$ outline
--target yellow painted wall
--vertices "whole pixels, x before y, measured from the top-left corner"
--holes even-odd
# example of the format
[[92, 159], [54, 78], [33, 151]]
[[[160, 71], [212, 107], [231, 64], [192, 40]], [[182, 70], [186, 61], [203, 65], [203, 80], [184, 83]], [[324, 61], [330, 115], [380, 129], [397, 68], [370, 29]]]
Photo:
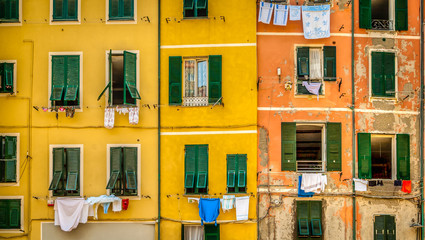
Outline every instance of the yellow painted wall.
[[[29, 233], [34, 240], [40, 239], [40, 222], [53, 221], [54, 215], [53, 208], [47, 206], [49, 179], [49, 145], [60, 144], [83, 144], [84, 150], [83, 197], [99, 196], [106, 193], [107, 165], [107, 144], [141, 144], [141, 185], [139, 189], [142, 195], [151, 197], [130, 201], [129, 209], [123, 212], [104, 215], [100, 207], [98, 221], [108, 221], [136, 219], [141, 220], [149, 220], [157, 217], [157, 108], [153, 108], [153, 104], [157, 104], [157, 61], [158, 28], [157, 1], [137, 0], [137, 24], [105, 24], [107, 0], [81, 1], [81, 24], [73, 25], [49, 25], [50, 1], [26, 0], [23, 3], [23, 26], [5, 27], [0, 25], [0, 35], [5, 37], [0, 38], [0, 60], [17, 60], [18, 68], [18, 93], [11, 97], [0, 97], [0, 133], [11, 132], [20, 134], [21, 164], [28, 150], [28, 124], [32, 123], [31, 168], [26, 168], [19, 187], [0, 187], [0, 196], [11, 195], [25, 195], [25, 234]], [[138, 105], [149, 104], [151, 109], [141, 106], [138, 125], [129, 125], [127, 116], [116, 114], [114, 129], [104, 129], [104, 117], [105, 97], [97, 101], [98, 96], [105, 86], [106, 51], [110, 49], [117, 50], [138, 50], [140, 75], [139, 82], [139, 90], [141, 97]], [[32, 121], [29, 120], [27, 99], [33, 95], [32, 105], [40, 108], [49, 104], [49, 52], [71, 52], [73, 51], [83, 52], [83, 72], [83, 107], [82, 112], [76, 112], [74, 118], [66, 118], [64, 112], [58, 114], [58, 120], [54, 112], [37, 111], [31, 107]], [[34, 41], [34, 59], [31, 43], [24, 43], [24, 40]], [[140, 19], [149, 16], [150, 23]], [[0, 231], [0, 236], [11, 236], [6, 234]], [[30, 180], [31, 194], [28, 194]], [[31, 219], [32, 229], [28, 224]], [[31, 89], [32, 78], [34, 87]]]

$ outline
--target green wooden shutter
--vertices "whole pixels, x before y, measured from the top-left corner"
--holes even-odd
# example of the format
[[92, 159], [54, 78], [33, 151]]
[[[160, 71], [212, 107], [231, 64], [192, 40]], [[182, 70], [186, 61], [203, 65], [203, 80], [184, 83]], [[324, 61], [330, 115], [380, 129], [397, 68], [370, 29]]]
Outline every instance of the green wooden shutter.
[[133, 0], [121, 0], [123, 1], [122, 5], [123, 11], [123, 17], [129, 18], [134, 16], [134, 5]]
[[385, 216], [381, 215], [379, 216], [375, 216], [374, 227], [374, 240], [386, 240], [385, 223]]
[[64, 14], [64, 5], [67, 4], [63, 2], [67, 0], [54, 0], [53, 3], [53, 18], [54, 20], [59, 19], [63, 19], [65, 17]]
[[402, 180], [410, 180], [410, 136], [407, 134], [397, 134], [396, 138], [397, 144], [397, 179]]
[[383, 52], [373, 52], [371, 53], [372, 63], [372, 77], [371, 82], [372, 80], [372, 95], [375, 96], [385, 96], [385, 83], [383, 74], [384, 70], [383, 62], [384, 60], [384, 56]]
[[385, 218], [386, 238], [388, 240], [396, 240], [396, 229], [395, 218], [394, 216], [386, 215]]
[[70, 190], [74, 191], [79, 189], [79, 181], [80, 161], [80, 149], [78, 148], [67, 148], [66, 151], [67, 176], [66, 190], [70, 191]]
[[180, 56], [170, 56], [169, 59], [169, 104], [172, 105], [178, 105], [182, 103], [182, 57]]
[[8, 228], [9, 214], [9, 200], [0, 200], [0, 229], [6, 229]]
[[359, 0], [359, 27], [362, 28], [367, 29], [371, 29], [372, 16], [371, 5], [371, 0]]
[[371, 179], [372, 177], [371, 164], [371, 134], [369, 133], [358, 133], [358, 178], [363, 179]]
[[16, 182], [16, 171], [17, 151], [17, 137], [11, 136], [6, 136], [5, 139], [5, 155], [4, 153], [5, 159], [5, 181], [8, 182]]
[[310, 211], [311, 235], [316, 236], [321, 236], [322, 234], [321, 220], [322, 218], [322, 202], [320, 201], [310, 201]]
[[9, 201], [9, 228], [14, 229], [20, 228], [20, 219], [21, 205], [21, 201], [18, 199], [14, 199]]
[[129, 91], [131, 98], [136, 99], [141, 99], [139, 93], [137, 89], [136, 81], [137, 77], [136, 78], [137, 60], [137, 54], [125, 51], [124, 52], [124, 87], [123, 85], [124, 91], [124, 104], [131, 104], [126, 101], [127, 94], [126, 93], [126, 88]]
[[197, 180], [197, 188], [207, 188], [208, 184], [208, 145], [199, 145], [198, 148], [198, 156], [197, 171], [198, 175]]
[[300, 47], [298, 48], [297, 49], [297, 61], [298, 77], [304, 77], [306, 74], [308, 77], [309, 73], [309, 47]]
[[205, 240], [220, 240], [220, 225], [215, 226], [214, 224], [205, 224], [204, 227], [205, 236]]
[[210, 55], [209, 58], [209, 66], [208, 70], [209, 72], [208, 93], [208, 99], [209, 103], [214, 103], [218, 101], [222, 96], [222, 56], [220, 55]]
[[53, 177], [49, 187], [49, 190], [57, 190], [60, 182], [61, 182], [63, 178], [64, 166], [64, 148], [54, 148], [53, 151]]
[[122, 169], [121, 169], [122, 149], [121, 147], [114, 147], [110, 148], [110, 176], [106, 189], [113, 189], [115, 186], [118, 179], [123, 173]]
[[281, 170], [284, 171], [296, 171], [296, 123], [282, 122], [281, 125], [281, 162], [282, 160], [281, 166]]
[[185, 188], [194, 188], [196, 171], [197, 153], [197, 146], [190, 145], [186, 145], [188, 146], [185, 146]]
[[341, 171], [341, 123], [327, 123], [327, 130], [326, 134], [327, 140], [326, 145], [327, 143], [327, 171]]
[[192, 10], [194, 7], [194, 1], [196, 0], [184, 0], [183, 5], [184, 10]]
[[13, 78], [14, 64], [12, 63], [4, 63], [4, 75], [3, 75], [5, 79], [4, 87], [5, 87], [4, 91], [7, 92], [13, 92]]
[[126, 176], [126, 181], [127, 187], [125, 188], [132, 190], [136, 190], [137, 188], [137, 148], [135, 147], [125, 147], [124, 150], [124, 169]]
[[80, 56], [67, 56], [66, 59], [67, 70], [66, 75], [66, 86], [64, 100], [73, 101], [77, 100], [78, 98], [79, 81], [80, 75]]
[[247, 169], [247, 155], [245, 154], [239, 154], [237, 155], [238, 159], [237, 163], [238, 165], [238, 184], [237, 182], [238, 187], [242, 188], [246, 187]]
[[119, 7], [120, 3], [119, 5], [120, 0], [109, 0], [109, 18], [115, 18], [119, 17]]
[[310, 220], [309, 213], [309, 205], [310, 205], [308, 201], [298, 201], [296, 202], [297, 206], [297, 217], [298, 235], [301, 236], [306, 236], [310, 235], [309, 218]]
[[206, 0], [197, 0], [197, 9], [206, 9], [208, 1]]
[[111, 49], [108, 56], [109, 66], [109, 74], [108, 79], [109, 77], [109, 81], [108, 83], [99, 96], [98, 95], [97, 101], [99, 101], [103, 94], [108, 90], [108, 101], [109, 105], [112, 105], [112, 97], [111, 93], [112, 87], [112, 51]]
[[52, 84], [50, 100], [53, 101], [58, 101], [62, 100], [62, 96], [64, 91], [65, 83], [65, 57], [63, 56], [52, 56]]
[[323, 48], [324, 56], [324, 79], [327, 80], [336, 80], [336, 47], [334, 46], [326, 46]]
[[15, 21], [19, 21], [19, 0], [10, 0], [10, 19]]
[[395, 29], [397, 30], [404, 31], [408, 30], [408, 0], [395, 0]]
[[236, 170], [237, 172], [236, 165], [236, 155], [232, 154], [228, 154], [227, 157], [227, 186], [228, 188], [232, 188], [235, 187], [236, 175]]
[[67, 19], [72, 20], [78, 20], [78, 0], [67, 0]]
[[384, 63], [383, 76], [384, 80], [383, 82], [385, 91], [384, 95], [390, 97], [395, 97], [395, 54], [393, 53], [382, 53], [383, 57], [383, 65]]

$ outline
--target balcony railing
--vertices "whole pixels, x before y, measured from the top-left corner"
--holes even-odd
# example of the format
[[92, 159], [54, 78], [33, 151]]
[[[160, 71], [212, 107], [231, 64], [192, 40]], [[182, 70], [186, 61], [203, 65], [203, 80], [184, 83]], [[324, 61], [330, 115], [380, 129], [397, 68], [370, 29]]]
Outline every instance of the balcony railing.
[[297, 171], [302, 172], [319, 172], [323, 171], [323, 161], [321, 160], [297, 160]]
[[208, 106], [208, 97], [184, 97], [183, 100], [183, 106]]
[[373, 19], [372, 18], [371, 28], [374, 30], [392, 30], [394, 29], [393, 25], [393, 21], [391, 20]]

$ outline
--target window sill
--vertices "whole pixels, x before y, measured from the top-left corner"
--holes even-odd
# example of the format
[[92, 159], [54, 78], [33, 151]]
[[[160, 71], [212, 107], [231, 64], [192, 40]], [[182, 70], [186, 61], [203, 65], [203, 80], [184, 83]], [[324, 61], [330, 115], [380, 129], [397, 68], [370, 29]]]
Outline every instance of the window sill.
[[76, 19], [53, 19], [52, 22], [67, 22], [65, 21], [72, 22], [77, 22], [80, 20]]
[[[317, 95], [309, 95], [299, 94], [295, 94], [295, 98], [304, 98], [313, 99], [311, 98], [317, 99]], [[325, 95], [319, 95], [319, 98], [325, 98]]]
[[19, 183], [17, 182], [1, 182], [0, 185], [0, 187], [5, 186], [5, 187], [8, 186], [17, 186], [15, 187], [19, 186]]
[[6, 92], [0, 92], [0, 97], [14, 96], [17, 94], [14, 92], [10, 93]]
[[50, 25], [76, 25], [81, 24], [81, 21], [78, 19], [54, 19], [50, 21]]
[[24, 230], [22, 229], [0, 229], [0, 233], [5, 233], [16, 234], [20, 234], [24, 233]]
[[111, 18], [107, 19], [106, 24], [137, 24], [137, 22], [135, 18], [133, 17], [131, 18]]
[[183, 20], [203, 20], [201, 19], [206, 20], [210, 18], [207, 16], [203, 16], [199, 17], [183, 17], [182, 21]]
[[397, 98], [393, 97], [383, 97], [373, 96], [369, 98], [371, 99], [370, 100], [371, 102], [378, 101], [395, 102], [393, 103], [397, 102]]

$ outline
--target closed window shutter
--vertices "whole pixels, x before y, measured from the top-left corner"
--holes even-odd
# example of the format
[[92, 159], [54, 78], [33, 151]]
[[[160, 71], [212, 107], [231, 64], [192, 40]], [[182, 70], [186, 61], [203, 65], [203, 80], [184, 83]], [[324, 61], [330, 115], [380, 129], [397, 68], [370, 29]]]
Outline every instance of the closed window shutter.
[[122, 152], [122, 148], [120, 147], [113, 147], [111, 148], [110, 149], [110, 176], [106, 189], [113, 189], [115, 186], [118, 179], [118, 178], [122, 177], [123, 172], [122, 171], [121, 166]]
[[395, 95], [395, 54], [393, 53], [383, 53], [383, 59], [384, 67], [383, 72], [384, 80], [385, 96], [394, 97]]
[[64, 171], [64, 148], [54, 148], [53, 151], [53, 177], [49, 187], [49, 190], [58, 190], [62, 185], [63, 187]]
[[19, 0], [10, 0], [10, 17], [13, 21], [14, 20], [18, 21], [19, 19]]
[[9, 200], [0, 200], [0, 229], [6, 229], [8, 228], [9, 214]]
[[68, 19], [77, 20], [78, 16], [78, 0], [67, 0], [67, 13]]
[[6, 89], [3, 89], [7, 92], [13, 92], [13, 78], [14, 64], [12, 63], [4, 63], [4, 74], [5, 82], [4, 87], [5, 85]]
[[63, 56], [52, 56], [52, 84], [50, 100], [53, 101], [59, 101], [63, 98], [62, 97], [64, 91], [65, 83], [65, 57]]
[[205, 9], [207, 6], [208, 1], [206, 0], [197, 0], [197, 8], [200, 9]]
[[18, 199], [14, 199], [9, 201], [9, 228], [14, 228], [12, 229], [20, 228], [20, 219], [21, 201]]
[[[134, 100], [137, 99], [141, 99], [139, 93], [137, 89], [136, 80], [137, 56], [135, 53], [134, 53], [124, 51], [124, 87], [123, 85], [124, 91], [124, 104], [135, 104]], [[131, 103], [127, 100], [128, 94], [126, 93], [127, 89], [129, 92], [131, 97], [134, 102], [134, 103]]]
[[396, 240], [396, 229], [395, 218], [394, 216], [386, 215], [385, 218], [385, 225], [387, 238], [385, 239], [390, 240]]
[[197, 181], [197, 188], [207, 188], [208, 184], [208, 145], [199, 145], [198, 148], [198, 157], [197, 170], [198, 174]]
[[410, 180], [410, 136], [407, 134], [397, 134], [396, 138], [397, 144], [397, 179], [402, 180]]
[[408, 30], [408, 0], [395, 0], [395, 29], [398, 30], [403, 31]]
[[66, 150], [67, 176], [66, 190], [70, 190], [74, 191], [79, 189], [79, 181], [80, 161], [80, 149], [78, 148], [67, 148]]
[[124, 168], [126, 179], [126, 189], [133, 190], [137, 190], [137, 148], [135, 147], [125, 147], [124, 150]]
[[109, 75], [108, 77], [109, 81], [108, 83], [99, 96], [98, 95], [97, 101], [99, 101], [103, 94], [108, 90], [108, 101], [109, 105], [112, 105], [112, 98], [111, 94], [112, 86], [112, 51], [111, 49], [108, 56], [109, 66]]
[[316, 236], [321, 236], [322, 234], [322, 228], [321, 224], [322, 214], [322, 202], [320, 201], [310, 201], [310, 219], [311, 235]]
[[327, 80], [336, 80], [336, 47], [334, 46], [326, 46], [323, 48], [324, 56], [324, 79]]
[[53, 19], [63, 19], [64, 17], [64, 10], [63, 12], [64, 6], [64, 1], [67, 1], [65, 0], [54, 0], [53, 3]]
[[358, 133], [358, 178], [363, 179], [370, 179], [372, 178], [371, 165], [371, 134], [369, 133]]
[[5, 155], [4, 153], [5, 159], [5, 181], [8, 182], [16, 182], [16, 169], [17, 151], [16, 153], [17, 145], [17, 138], [13, 136], [6, 136], [5, 139]]
[[383, 74], [384, 70], [383, 58], [384, 56], [383, 52], [373, 52], [371, 53], [372, 63], [372, 80], [371, 78], [372, 84], [372, 95], [375, 96], [385, 96], [385, 83]]
[[385, 216], [381, 215], [382, 216], [375, 216], [374, 227], [374, 240], [386, 240], [385, 223]]
[[327, 143], [327, 171], [341, 171], [341, 123], [327, 123], [327, 131], [326, 135], [327, 139], [326, 145]]
[[297, 217], [298, 235], [301, 236], [306, 236], [310, 235], [309, 218], [310, 220], [309, 211], [309, 202], [307, 201], [297, 201]]
[[208, 93], [208, 99], [209, 103], [214, 103], [218, 101], [222, 96], [222, 56], [220, 55], [210, 55], [209, 58], [209, 67], [208, 71], [209, 71]]
[[215, 226], [214, 224], [206, 224], [205, 226], [204, 224], [205, 240], [220, 240], [220, 225]]
[[180, 56], [170, 56], [169, 59], [169, 104], [172, 105], [177, 105], [182, 103], [182, 57]]
[[123, 17], [133, 17], [134, 13], [134, 7], [133, 0], [122, 0], [123, 2]]
[[372, 15], [371, 6], [371, 0], [360, 0], [359, 3], [359, 27], [362, 28], [367, 29], [371, 29], [371, 25], [372, 19], [371, 20]]
[[227, 186], [228, 188], [232, 188], [235, 187], [236, 175], [236, 170], [237, 172], [236, 165], [236, 155], [231, 154], [233, 155], [228, 154], [227, 157]]
[[309, 47], [300, 47], [298, 48], [297, 49], [297, 67], [298, 77], [310, 76], [309, 75]]
[[184, 10], [192, 10], [194, 7], [194, 1], [196, 0], [184, 0], [183, 6]]
[[79, 82], [80, 72], [80, 56], [67, 56], [66, 59], [67, 70], [66, 77], [66, 86], [64, 100], [74, 101], [78, 99]]
[[185, 188], [194, 188], [195, 184], [196, 168], [196, 164], [197, 158], [196, 153], [197, 155], [197, 146], [191, 146], [193, 145], [189, 146], [186, 146], [185, 149]]
[[246, 187], [247, 168], [247, 155], [245, 154], [239, 154], [238, 156], [237, 154], [238, 174], [238, 181], [237, 183], [238, 187], [242, 188]]
[[109, 0], [109, 18], [115, 18], [119, 17], [119, 6], [120, 0]]
[[281, 122], [281, 155], [282, 153], [281, 159], [282, 163], [281, 164], [281, 170], [284, 171], [295, 171], [296, 169], [296, 123], [283, 122], [282, 124]]

